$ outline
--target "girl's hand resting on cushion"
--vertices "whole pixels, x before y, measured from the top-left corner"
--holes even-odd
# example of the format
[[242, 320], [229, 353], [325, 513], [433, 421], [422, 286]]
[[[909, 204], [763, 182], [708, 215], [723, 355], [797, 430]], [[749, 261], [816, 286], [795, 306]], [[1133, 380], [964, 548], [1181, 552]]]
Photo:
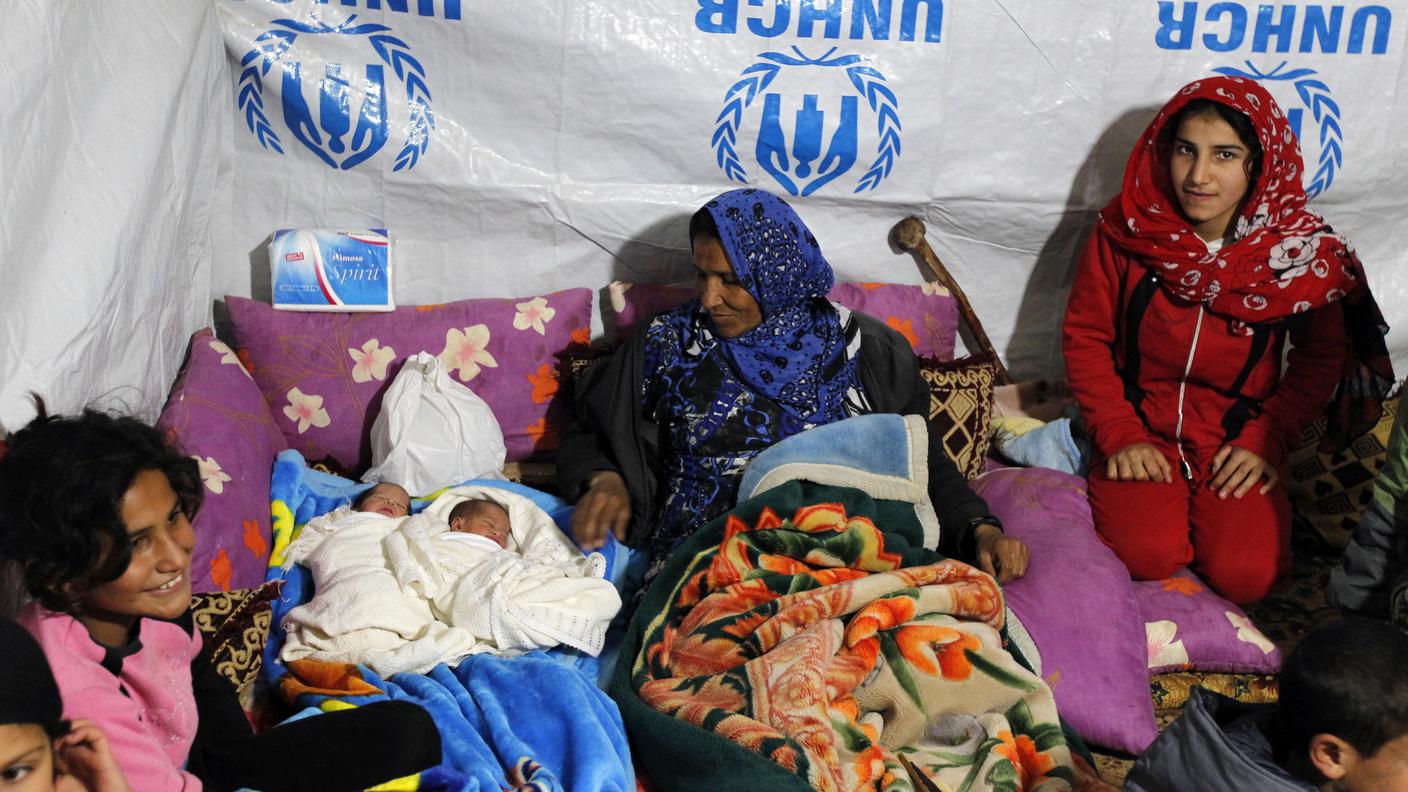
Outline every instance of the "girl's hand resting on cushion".
[[604, 470], [596, 473], [589, 479], [588, 489], [576, 502], [572, 519], [572, 528], [574, 537], [580, 547], [588, 551], [597, 549], [605, 545], [608, 531], [620, 541], [624, 541], [632, 514], [630, 497], [623, 478], [614, 471]]
[[1136, 443], [1122, 448], [1106, 460], [1106, 477], [1113, 481], [1145, 481], [1171, 483], [1173, 479], [1172, 467], [1168, 460], [1156, 447], [1149, 443]]
[[1259, 455], [1244, 448], [1232, 445], [1223, 445], [1213, 457], [1211, 470], [1213, 477], [1209, 483], [1209, 487], [1218, 491], [1218, 497], [1224, 499], [1230, 494], [1236, 498], [1241, 498], [1253, 486], [1264, 478], [1265, 482], [1258, 491], [1264, 495], [1270, 492], [1279, 481], [1279, 473], [1276, 468]]

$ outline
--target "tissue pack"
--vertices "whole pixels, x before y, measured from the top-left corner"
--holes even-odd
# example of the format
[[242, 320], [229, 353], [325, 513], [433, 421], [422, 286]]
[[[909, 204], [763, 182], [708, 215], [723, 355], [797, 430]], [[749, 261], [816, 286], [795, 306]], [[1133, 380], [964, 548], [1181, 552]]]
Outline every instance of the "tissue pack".
[[385, 229], [350, 230], [318, 229], [283, 229], [276, 232], [268, 248], [272, 272], [272, 306], [278, 309], [310, 311], [389, 311], [395, 309], [392, 288], [393, 261], [390, 240]]

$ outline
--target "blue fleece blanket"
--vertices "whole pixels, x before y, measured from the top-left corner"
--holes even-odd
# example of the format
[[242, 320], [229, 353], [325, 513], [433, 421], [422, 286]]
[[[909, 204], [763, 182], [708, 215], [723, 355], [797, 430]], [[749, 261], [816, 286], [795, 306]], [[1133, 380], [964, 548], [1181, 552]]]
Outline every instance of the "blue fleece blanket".
[[[276, 458], [271, 493], [275, 535], [268, 578], [283, 580], [283, 595], [276, 603], [263, 665], [270, 685], [299, 707], [333, 710], [389, 698], [416, 702], [430, 713], [441, 732], [444, 763], [395, 788], [474, 792], [505, 789], [604, 792], [635, 789], [634, 776], [622, 722], [616, 704], [594, 685], [601, 661], [570, 650], [555, 650], [505, 658], [489, 655], [473, 655], [452, 668], [442, 664], [425, 674], [399, 674], [384, 680], [367, 668], [318, 663], [297, 663], [298, 675], [278, 658], [284, 642], [283, 615], [313, 596], [311, 575], [301, 564], [282, 570], [285, 549], [304, 523], [345, 503], [370, 486], [309, 468], [299, 453], [290, 449]], [[468, 483], [499, 486], [532, 499], [561, 525], [569, 525], [570, 506], [552, 496], [509, 482], [480, 480]], [[609, 574], [614, 583], [624, 578], [631, 555], [614, 543], [606, 548]], [[432, 498], [414, 500], [413, 512], [425, 507]]]

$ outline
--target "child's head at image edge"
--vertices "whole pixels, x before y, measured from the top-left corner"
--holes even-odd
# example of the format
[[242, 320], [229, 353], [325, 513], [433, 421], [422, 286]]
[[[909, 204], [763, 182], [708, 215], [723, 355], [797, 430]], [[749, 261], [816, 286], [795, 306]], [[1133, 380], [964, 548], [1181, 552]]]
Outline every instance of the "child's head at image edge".
[[1408, 633], [1385, 622], [1359, 618], [1348, 618], [1319, 626], [1308, 633], [1290, 654], [1282, 670], [1280, 685], [1280, 709], [1289, 767], [1304, 778], [1334, 792], [1408, 792]]
[[463, 500], [451, 510], [448, 521], [452, 531], [463, 533], [468, 533], [486, 537], [494, 541], [502, 548], [506, 548], [511, 528], [508, 512], [500, 505], [489, 500]]
[[0, 789], [38, 792], [54, 789], [55, 771], [53, 740], [67, 731], [67, 724], [61, 720], [62, 707], [60, 695], [45, 657], [40, 647], [24, 628], [11, 619], [0, 619]]
[[159, 431], [135, 419], [88, 410], [73, 416], [48, 415], [41, 400], [36, 400], [39, 416], [7, 439], [7, 450], [0, 458], [0, 554], [19, 564], [27, 592], [48, 609], [73, 614], [100, 645], [123, 646], [140, 617], [177, 618], [188, 609], [191, 592], [190, 562], [195, 540], [190, 521], [202, 501], [202, 484], [196, 463], [167, 444]]

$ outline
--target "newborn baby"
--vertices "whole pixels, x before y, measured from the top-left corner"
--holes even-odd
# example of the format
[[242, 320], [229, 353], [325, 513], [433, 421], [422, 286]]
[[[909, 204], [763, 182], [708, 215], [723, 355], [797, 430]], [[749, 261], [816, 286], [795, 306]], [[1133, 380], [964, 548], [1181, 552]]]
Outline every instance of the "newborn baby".
[[507, 510], [490, 500], [470, 499], [459, 503], [450, 511], [448, 523], [451, 531], [460, 534], [482, 538], [491, 542], [499, 549], [506, 549], [511, 532], [510, 518]]
[[387, 482], [380, 482], [361, 494], [353, 505], [354, 511], [380, 514], [387, 517], [396, 518], [406, 517], [409, 513], [411, 498], [408, 492], [398, 484]]
[[604, 579], [605, 561], [601, 554], [583, 555], [543, 509], [524, 496], [500, 487], [468, 486], [449, 489], [421, 513], [387, 537], [385, 548], [390, 567], [404, 591], [424, 596], [438, 620], [468, 631], [491, 651], [516, 652], [564, 644], [593, 655], [600, 653], [606, 626], [621, 604], [614, 584]]
[[384, 677], [402, 671], [424, 672], [439, 662], [452, 662], [474, 651], [476, 640], [468, 632], [438, 620], [426, 598], [404, 591], [388, 562], [383, 543], [406, 523], [420, 518], [407, 517], [411, 498], [403, 487], [384, 481], [365, 491], [351, 504], [309, 521], [285, 551], [285, 566], [301, 562], [311, 573], [314, 597], [286, 614], [283, 622], [287, 635], [281, 656], [286, 662], [305, 658], [329, 662], [364, 663]]

